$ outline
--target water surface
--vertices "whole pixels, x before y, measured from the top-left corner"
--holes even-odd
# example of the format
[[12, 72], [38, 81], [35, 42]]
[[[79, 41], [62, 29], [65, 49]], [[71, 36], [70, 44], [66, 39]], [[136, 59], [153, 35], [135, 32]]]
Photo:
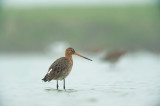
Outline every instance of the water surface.
[[27, 55], [7, 55], [1, 54], [0, 57], [0, 105], [3, 106], [54, 106], [52, 105], [59, 106], [80, 106], [84, 105], [89, 106], [98, 106], [102, 105], [109, 106], [158, 106], [159, 102], [160, 92], [160, 56], [149, 53], [136, 53], [134, 54], [128, 54], [123, 58], [116, 64], [114, 66], [107, 62], [102, 62], [99, 58], [89, 57], [95, 61], [88, 61], [79, 57], [74, 56], [74, 65], [72, 71], [66, 80], [66, 92], [63, 88], [63, 81], [59, 81], [60, 90], [56, 90], [56, 81], [52, 81], [48, 83], [43, 82], [41, 80], [47, 72], [48, 68], [53, 61], [58, 57], [54, 57], [47, 55], [37, 55], [33, 54]]

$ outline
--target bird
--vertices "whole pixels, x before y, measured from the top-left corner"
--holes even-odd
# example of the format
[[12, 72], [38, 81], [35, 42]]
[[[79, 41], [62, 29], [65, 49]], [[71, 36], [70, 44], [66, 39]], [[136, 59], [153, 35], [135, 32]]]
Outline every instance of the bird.
[[76, 55], [86, 59], [92, 61], [92, 60], [77, 53], [75, 51], [73, 48], [70, 47], [66, 49], [65, 52], [65, 57], [62, 57], [53, 62], [49, 68], [47, 73], [43, 79], [41, 79], [45, 82], [48, 82], [46, 81], [50, 82], [52, 80], [56, 80], [57, 82], [57, 91], [59, 87], [58, 83], [58, 80], [63, 80], [63, 88], [65, 91], [65, 78], [68, 76], [72, 69], [73, 63], [72, 55]]
[[126, 54], [126, 51], [124, 50], [118, 50], [120, 51], [116, 50], [118, 51], [112, 51], [107, 54], [107, 56], [103, 59], [107, 61], [108, 61], [113, 64], [114, 63], [116, 63], [120, 58]]

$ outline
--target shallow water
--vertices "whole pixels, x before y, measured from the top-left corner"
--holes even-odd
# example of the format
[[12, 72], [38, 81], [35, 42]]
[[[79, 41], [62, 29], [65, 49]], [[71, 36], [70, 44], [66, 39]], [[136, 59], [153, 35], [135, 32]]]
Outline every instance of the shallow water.
[[84, 105], [89, 106], [93, 105], [94, 106], [102, 105], [109, 106], [159, 106], [160, 104], [159, 100], [160, 96], [160, 56], [149, 53], [136, 53], [134, 54], [129, 54], [124, 57], [116, 64], [114, 66], [107, 62], [103, 62], [98, 58], [91, 56], [90, 58], [94, 60], [92, 62], [75, 56], [73, 57], [74, 61], [74, 65], [71, 73], [66, 79], [66, 90], [63, 90], [63, 81], [59, 81], [60, 90], [56, 90], [56, 81], [52, 81], [48, 83], [42, 82], [41, 80], [47, 72], [48, 68], [53, 61], [59, 57], [52, 57], [48, 55], [37, 55], [39, 56], [33, 54], [29, 55], [7, 55], [1, 54], [0, 57], [0, 106], [54, 106], [52, 105], [59, 106], [80, 106]]

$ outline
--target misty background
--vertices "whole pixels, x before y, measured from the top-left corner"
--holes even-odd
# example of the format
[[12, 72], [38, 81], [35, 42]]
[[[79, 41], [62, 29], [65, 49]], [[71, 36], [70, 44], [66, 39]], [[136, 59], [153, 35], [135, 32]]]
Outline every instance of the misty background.
[[160, 50], [160, 41], [160, 29], [160, 12], [159, 1], [149, 0], [130, 0], [132, 1], [124, 0], [115, 0], [111, 1], [105, 0], [89, 0], [85, 1], [81, 0], [54, 0], [56, 1], [48, 0], [36, 0], [32, 1], [24, 0], [1, 0], [1, 15], [0, 52], [23, 52], [38, 51], [42, 52], [51, 44], [56, 41], [62, 41], [67, 42], [74, 47], [91, 51], [98, 51], [106, 49], [110, 50], [115, 49], [140, 50], [148, 50], [156, 52]]

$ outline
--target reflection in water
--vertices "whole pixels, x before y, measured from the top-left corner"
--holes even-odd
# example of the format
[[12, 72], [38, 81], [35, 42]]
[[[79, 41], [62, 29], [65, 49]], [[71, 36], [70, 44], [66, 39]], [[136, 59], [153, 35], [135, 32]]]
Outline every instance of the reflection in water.
[[70, 93], [77, 92], [77, 90], [71, 89], [67, 89], [63, 90], [59, 89], [58, 90], [54, 88], [47, 88], [44, 90], [51, 92], [49, 91], [53, 92], [51, 91], [56, 92], [65, 92]]
[[59, 82], [60, 88], [58, 91], [56, 88], [56, 82], [52, 81], [49, 83], [45, 83], [41, 81], [42, 78], [48, 69], [50, 63], [54, 61], [58, 57], [51, 58], [45, 55], [41, 56], [33, 55], [28, 56], [26, 55], [22, 56], [20, 55], [18, 56], [0, 55], [0, 100], [3, 100], [3, 106], [36, 106], [45, 106], [43, 105], [52, 106], [50, 105], [63, 106], [79, 106], [84, 105], [89, 106], [93, 105], [126, 106], [130, 106], [131, 104], [134, 106], [153, 106], [157, 104], [160, 96], [159, 88], [160, 86], [159, 82], [160, 78], [160, 65], [160, 57], [149, 53], [138, 53], [136, 54], [130, 54], [124, 57], [116, 64], [114, 69], [109, 67], [109, 65], [107, 62], [103, 62], [97, 58], [91, 57], [96, 61], [90, 62], [83, 59], [74, 57], [74, 65], [71, 73], [66, 79], [67, 86], [67, 90], [63, 90], [60, 86], [64, 83], [61, 81]]

